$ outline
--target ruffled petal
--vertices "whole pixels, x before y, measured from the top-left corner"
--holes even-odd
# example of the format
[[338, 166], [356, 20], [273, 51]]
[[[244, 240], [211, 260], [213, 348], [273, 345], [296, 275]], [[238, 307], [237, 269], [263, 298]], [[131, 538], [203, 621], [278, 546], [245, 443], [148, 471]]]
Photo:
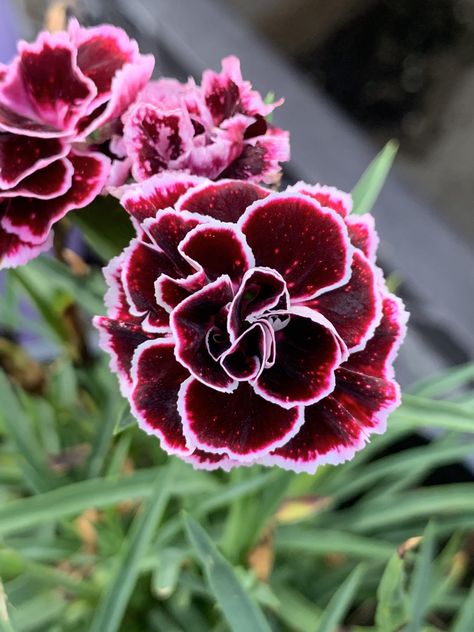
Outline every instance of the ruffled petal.
[[267, 466], [277, 466], [289, 470], [314, 474], [319, 466], [325, 464], [336, 465], [352, 458], [357, 451], [364, 447], [366, 440], [366, 436], [361, 426], [347, 409], [330, 395], [314, 405], [305, 408], [305, 421], [298, 433], [283, 446], [260, 459], [260, 463]]
[[199, 186], [192, 188], [179, 200], [178, 209], [209, 216], [224, 222], [237, 222], [240, 217], [253, 202], [264, 198], [271, 192], [255, 184], [247, 182], [222, 180], [215, 183], [204, 182]]
[[303, 407], [297, 407], [287, 410], [276, 405], [257, 395], [247, 383], [241, 383], [233, 393], [220, 393], [191, 378], [182, 384], [179, 396], [179, 408], [182, 418], [184, 433], [190, 443], [205, 451], [219, 454], [223, 453], [239, 461], [248, 462], [284, 443], [299, 430], [303, 421]]
[[164, 111], [150, 103], [138, 103], [133, 107], [126, 120], [124, 128], [124, 140], [128, 155], [132, 158], [132, 174], [136, 180], [142, 181], [168, 168], [179, 168], [179, 160], [185, 158], [190, 152], [194, 129], [187, 111], [182, 110]]
[[71, 188], [74, 171], [73, 164], [66, 158], [62, 158], [36, 171], [22, 180], [13, 188], [6, 191], [2, 191], [2, 197], [15, 197], [19, 196], [46, 200], [59, 197], [63, 195]]
[[239, 283], [244, 273], [255, 265], [255, 260], [243, 234], [235, 225], [211, 220], [198, 226], [188, 233], [179, 246], [179, 252], [195, 267], [200, 266], [204, 271], [208, 279], [213, 281], [222, 275], [227, 275], [234, 283]]
[[289, 132], [274, 128], [264, 135], [253, 138], [247, 140], [240, 155], [224, 170], [220, 177], [227, 178], [232, 178], [254, 182], [262, 182], [268, 185], [278, 183], [281, 177], [281, 162], [289, 161], [290, 151]]
[[347, 284], [341, 287], [323, 294], [309, 302], [305, 303], [305, 305], [323, 314], [334, 326], [350, 351], [354, 352], [363, 348], [369, 338], [371, 338], [380, 320], [382, 307], [381, 292], [381, 271], [376, 269], [358, 249], [354, 253], [352, 264], [351, 277]]
[[92, 201], [102, 190], [106, 180], [110, 163], [107, 157], [97, 153], [82, 154], [74, 150], [68, 155], [68, 159], [72, 164], [74, 171], [71, 187], [65, 194], [50, 200], [45, 200], [23, 197], [10, 198], [4, 202], [4, 213], [0, 223], [5, 230], [17, 234], [22, 240], [32, 243], [43, 243], [52, 225], [64, 216], [68, 211], [84, 207]]
[[239, 467], [243, 465], [241, 462], [231, 459], [225, 454], [217, 454], [204, 451], [205, 450], [195, 449], [191, 454], [182, 457], [184, 461], [191, 464], [194, 469], [212, 471], [219, 469], [227, 472], [236, 467]]
[[220, 391], [229, 392], [235, 389], [237, 384], [226, 372], [210, 353], [207, 343], [209, 331], [213, 329], [215, 338], [217, 334], [214, 328], [218, 328], [220, 337], [224, 338], [223, 342], [227, 344], [226, 319], [226, 307], [233, 297], [232, 285], [229, 277], [221, 277], [195, 293], [180, 303], [172, 312], [170, 318], [170, 324], [176, 344], [175, 353], [179, 362], [188, 369], [191, 374], [203, 382]]
[[379, 238], [375, 229], [375, 222], [373, 216], [369, 214], [359, 215], [360, 216], [351, 215], [346, 218], [346, 224], [351, 242], [354, 246], [362, 251], [371, 262], [375, 262], [377, 249], [379, 244]]
[[[238, 381], [246, 381], [256, 379], [263, 369], [268, 356], [266, 328], [263, 323], [256, 323], [251, 326], [235, 340], [231, 346], [220, 358], [220, 362], [228, 374], [234, 379]], [[212, 349], [210, 351], [212, 355]]]
[[0, 133], [0, 189], [10, 189], [16, 186], [21, 180], [61, 158], [67, 154], [69, 149], [62, 140], [55, 138], [37, 138], [6, 133]]
[[293, 300], [302, 300], [311, 298], [324, 291], [338, 287], [346, 283], [350, 277], [350, 267], [353, 250], [348, 238], [346, 228], [342, 220], [334, 211], [319, 206], [317, 202], [303, 195], [295, 193], [273, 194], [262, 201], [254, 203], [244, 214], [238, 222], [254, 254], [257, 265], [270, 267], [278, 271], [286, 281], [288, 290]]
[[132, 366], [132, 360], [135, 352], [139, 345], [152, 337], [152, 335], [145, 332], [141, 326], [136, 322], [113, 320], [109, 318], [98, 316], [93, 319], [93, 323], [99, 332], [99, 344], [102, 350], [110, 355], [110, 361], [109, 366], [112, 372], [117, 375], [121, 392], [126, 398], [130, 395], [132, 384], [131, 370]]
[[141, 183], [121, 187], [115, 192], [119, 195], [121, 203], [129, 214], [139, 223], [143, 222], [146, 218], [155, 217], [158, 211], [174, 206], [182, 195], [189, 189], [203, 182], [203, 178], [182, 173], [166, 173], [156, 175]]
[[261, 396], [287, 409], [300, 403], [308, 405], [318, 401], [333, 391], [335, 384], [335, 370], [345, 358], [345, 347], [341, 340], [329, 321], [311, 309], [294, 307], [286, 312], [275, 313], [274, 317], [279, 316], [280, 322], [274, 320], [276, 352], [273, 367], [264, 370], [254, 384], [255, 391]]
[[319, 184], [313, 185], [308, 184], [300, 180], [294, 185], [288, 187], [287, 192], [297, 192], [302, 193], [316, 200], [322, 206], [330, 208], [338, 213], [341, 217], [345, 218], [351, 213], [353, 204], [351, 195], [345, 192], [341, 191], [334, 187]]
[[162, 273], [174, 273], [175, 269], [171, 261], [165, 254], [152, 245], [135, 238], [125, 252], [122, 267], [122, 281], [124, 290], [132, 315], [145, 318], [142, 325], [147, 331], [158, 332], [165, 332], [169, 330], [169, 315], [162, 307], [157, 304], [155, 296], [155, 282]]
[[159, 437], [163, 448], [169, 453], [183, 455], [191, 454], [193, 448], [187, 445], [182, 429], [181, 419], [177, 405], [179, 388], [189, 375], [185, 368], [176, 361], [173, 350], [174, 346], [172, 340], [164, 338], [147, 342], [141, 345], [137, 351], [133, 361], [133, 389], [130, 397], [132, 412], [139, 422], [141, 428], [148, 433]]
[[[34, 43], [21, 42], [18, 47], [19, 55], [11, 65], [7, 76], [2, 83], [0, 89], [0, 96], [2, 103], [26, 120], [14, 122], [5, 111], [0, 117], [0, 124], [10, 131], [35, 135], [37, 131], [44, 133], [51, 129], [60, 132], [73, 132], [80, 117], [84, 114], [97, 93], [94, 83], [83, 74], [77, 65], [77, 51], [65, 32], [50, 33], [42, 32]], [[37, 124], [39, 129], [35, 129], [33, 125], [28, 124], [28, 119]]]
[[[0, 269], [13, 268], [26, 263], [40, 254], [48, 250], [52, 247], [52, 237], [50, 234], [44, 242], [36, 244], [25, 242], [15, 234], [10, 233], [6, 231], [0, 225]], [[2, 203], [0, 201], [0, 209]]]

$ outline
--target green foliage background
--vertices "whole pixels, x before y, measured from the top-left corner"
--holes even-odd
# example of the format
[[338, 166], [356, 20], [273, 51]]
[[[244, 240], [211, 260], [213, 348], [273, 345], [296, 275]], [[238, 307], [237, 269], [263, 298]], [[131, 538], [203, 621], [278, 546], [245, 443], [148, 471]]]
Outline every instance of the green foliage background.
[[[0, 631], [43, 632], [183, 631], [187, 632], [340, 631], [369, 632], [474, 631], [473, 553], [474, 549], [474, 485], [472, 481], [428, 485], [432, 473], [442, 467], [463, 463], [473, 452], [474, 412], [474, 365], [460, 367], [418, 385], [405, 394], [402, 406], [391, 417], [387, 434], [375, 438], [354, 460], [338, 467], [324, 466], [313, 476], [254, 466], [231, 472], [200, 472], [161, 451], [158, 442], [138, 430], [107, 366], [109, 359], [97, 351], [87, 323], [92, 315], [103, 312], [104, 285], [99, 268], [76, 270], [56, 259], [43, 257], [8, 274], [7, 287], [0, 306], [0, 326], [5, 332], [31, 331], [55, 349], [55, 360], [40, 365], [12, 341], [0, 339], [0, 446]], [[90, 244], [107, 257], [117, 251], [126, 238], [127, 225], [118, 223], [113, 233], [103, 231], [104, 213], [96, 207], [77, 214], [74, 221], [82, 228]], [[391, 144], [378, 156], [354, 191], [356, 213], [369, 210], [376, 198], [396, 151]], [[418, 447], [405, 439], [426, 426], [440, 431], [432, 441]], [[18, 306], [27, 297], [40, 316], [29, 320]]]

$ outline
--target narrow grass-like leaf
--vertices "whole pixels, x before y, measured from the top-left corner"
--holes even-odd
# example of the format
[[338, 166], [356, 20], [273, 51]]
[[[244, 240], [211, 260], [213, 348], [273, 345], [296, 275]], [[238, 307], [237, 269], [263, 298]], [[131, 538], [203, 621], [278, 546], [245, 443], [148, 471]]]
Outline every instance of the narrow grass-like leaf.
[[119, 555], [117, 567], [107, 588], [104, 596], [95, 612], [90, 628], [90, 632], [114, 632], [118, 630], [140, 572], [140, 564], [142, 559], [147, 553], [158, 524], [161, 520], [171, 494], [171, 485], [176, 472], [176, 461], [172, 459], [156, 478], [151, 489], [150, 496], [141, 512], [137, 514]]
[[430, 598], [430, 594], [433, 582], [432, 573], [432, 564], [434, 556], [434, 537], [435, 531], [432, 523], [430, 523], [425, 530], [423, 537], [420, 551], [416, 559], [415, 567], [411, 583], [409, 595], [409, 620], [406, 628], [406, 632], [419, 632], [422, 628], [429, 608]]
[[416, 383], [410, 390], [411, 394], [424, 397], [439, 397], [452, 391], [467, 385], [474, 380], [474, 362], [470, 362], [447, 370], [435, 376]]
[[407, 595], [405, 589], [405, 572], [403, 559], [396, 552], [389, 561], [385, 569], [377, 591], [377, 607], [375, 617], [375, 621], [379, 632], [395, 632], [400, 629], [401, 625], [406, 622], [408, 606]]
[[342, 623], [347, 612], [350, 608], [363, 575], [364, 569], [364, 565], [358, 565], [350, 574], [337, 590], [331, 598], [324, 612], [317, 628], [317, 632], [335, 632]]
[[[38, 495], [9, 502], [0, 507], [0, 535], [6, 535], [22, 529], [29, 529], [46, 522], [52, 522], [73, 515], [78, 515], [89, 508], [110, 506], [126, 500], [136, 500], [150, 495], [152, 482], [164, 471], [163, 466], [139, 471], [131, 475], [113, 479], [93, 479], [72, 484]], [[206, 476], [199, 476], [197, 472], [190, 471], [188, 476], [180, 476], [174, 483], [172, 492], [176, 496], [194, 494], [206, 492], [210, 493], [219, 488], [215, 480]]]
[[392, 140], [388, 142], [382, 150], [371, 163], [358, 182], [352, 191], [353, 203], [353, 213], [358, 214], [366, 213], [371, 211], [375, 203], [384, 184], [392, 165], [398, 149], [398, 143]]
[[195, 520], [189, 516], [185, 514], [184, 521], [187, 534], [190, 542], [194, 548], [205, 573], [209, 586], [231, 629], [235, 632], [241, 632], [245, 630], [249, 632], [270, 632], [271, 628], [266, 621], [263, 614], [244, 589], [232, 567], [218, 551], [209, 536]]
[[452, 632], [472, 632], [474, 625], [474, 584], [473, 584], [464, 603], [458, 613], [452, 627]]

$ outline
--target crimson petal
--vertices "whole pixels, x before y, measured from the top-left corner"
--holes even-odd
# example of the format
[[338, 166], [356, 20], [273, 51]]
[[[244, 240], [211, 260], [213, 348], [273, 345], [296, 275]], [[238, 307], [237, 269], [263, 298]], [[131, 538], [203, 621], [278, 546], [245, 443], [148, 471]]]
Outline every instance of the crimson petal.
[[123, 286], [130, 308], [130, 312], [135, 316], [146, 316], [143, 326], [147, 331], [164, 332], [169, 330], [169, 315], [162, 307], [157, 304], [155, 296], [155, 283], [161, 273], [174, 272], [174, 266], [165, 253], [150, 244], [143, 242], [139, 238], [135, 238], [125, 252], [123, 263], [122, 278]]
[[206, 182], [201, 185], [191, 189], [180, 199], [178, 206], [180, 210], [186, 210], [203, 215], [210, 216], [218, 220], [228, 222], [237, 222], [240, 217], [253, 202], [264, 198], [271, 192], [263, 188], [248, 182], [222, 180], [215, 183]]
[[373, 334], [381, 316], [381, 299], [380, 282], [381, 273], [378, 269], [376, 273], [373, 266], [361, 252], [356, 250], [353, 257], [351, 278], [346, 285], [323, 294], [304, 305], [320, 312], [332, 323], [348, 347], [352, 352], [362, 349], [368, 340]]
[[155, 217], [158, 211], [174, 206], [178, 200], [188, 189], [197, 185], [204, 180], [196, 176], [179, 173], [170, 174], [166, 173], [164, 174], [159, 174], [141, 183], [127, 186], [119, 188], [117, 192], [121, 195], [121, 203], [130, 215], [139, 223], [143, 222], [146, 218]]
[[130, 394], [132, 385], [131, 370], [133, 356], [138, 346], [150, 338], [152, 336], [144, 331], [140, 325], [135, 322], [115, 320], [105, 317], [97, 317], [93, 318], [93, 323], [99, 332], [99, 344], [102, 350], [110, 355], [110, 362], [109, 364], [111, 371], [117, 375], [121, 392], [126, 397]]
[[[50, 33], [42, 32], [34, 43], [30, 44], [23, 42], [19, 44], [19, 56], [12, 64], [8, 74], [1, 86], [1, 101], [20, 115], [49, 126], [58, 130], [73, 131], [78, 120], [96, 95], [97, 90], [93, 82], [84, 75], [76, 65], [76, 49], [65, 32]], [[5, 117], [0, 117], [0, 123], [9, 130], [35, 135], [30, 126], [15, 128]]]
[[334, 389], [335, 381], [335, 370], [344, 358], [344, 346], [331, 324], [322, 316], [310, 309], [293, 307], [286, 312], [274, 313], [284, 322], [281, 327], [275, 322], [276, 357], [273, 366], [264, 370], [254, 385], [255, 391], [261, 396], [286, 408], [290, 408], [298, 404], [310, 404], [319, 401]]
[[36, 171], [25, 178], [13, 188], [6, 191], [1, 192], [3, 197], [15, 197], [19, 196], [32, 198], [45, 199], [45, 200], [55, 198], [65, 194], [71, 188], [74, 169], [72, 163], [66, 158], [62, 158]]
[[194, 129], [187, 111], [179, 110], [167, 112], [161, 110], [153, 104], [145, 103], [137, 103], [127, 115], [124, 127], [124, 140], [128, 155], [133, 159], [132, 172], [136, 180], [142, 181], [167, 168], [179, 168], [179, 159], [188, 154], [191, 148]]
[[106, 180], [110, 161], [103, 155], [96, 153], [81, 154], [75, 150], [68, 155], [68, 159], [72, 164], [74, 171], [71, 188], [63, 195], [51, 200], [44, 200], [32, 198], [20, 197], [11, 198], [4, 202], [5, 208], [1, 224], [7, 231], [15, 233], [25, 241], [32, 243], [38, 243], [43, 242], [53, 224], [65, 215], [68, 211], [86, 206], [101, 192]]
[[258, 396], [247, 383], [241, 383], [233, 393], [222, 393], [206, 386], [193, 378], [189, 378], [182, 386], [179, 396], [179, 408], [182, 418], [184, 433], [190, 443], [205, 451], [225, 454], [239, 461], [248, 462], [284, 443], [299, 430], [303, 421], [303, 407], [297, 407], [287, 410]]
[[239, 467], [243, 465], [241, 462], [231, 459], [225, 454], [217, 454], [204, 451], [205, 450], [196, 449], [189, 455], [185, 455], [183, 458], [184, 461], [190, 463], [194, 469], [212, 471], [219, 469], [227, 472], [236, 467]]
[[223, 355], [220, 360], [221, 364], [230, 376], [239, 381], [255, 379], [260, 374], [264, 367], [267, 356], [267, 338], [264, 325], [260, 323], [255, 323], [241, 335]]
[[213, 281], [222, 275], [228, 275], [234, 283], [239, 283], [243, 275], [248, 269], [254, 266], [255, 261], [252, 253], [247, 244], [245, 237], [235, 225], [209, 220], [209, 222], [199, 225], [189, 232], [180, 244], [179, 251], [190, 263], [195, 263], [202, 267], [208, 278]]
[[22, 179], [62, 157], [69, 151], [62, 140], [55, 138], [37, 138], [7, 133], [0, 133], [0, 188], [9, 189], [16, 186]]
[[375, 229], [375, 224], [373, 216], [369, 214], [365, 214], [357, 216], [351, 215], [346, 218], [346, 223], [351, 243], [362, 251], [371, 262], [375, 262], [379, 239]]
[[[49, 250], [52, 246], [51, 234], [43, 243], [33, 244], [23, 241], [15, 234], [10, 233], [6, 231], [0, 226], [0, 269], [8, 268], [12, 268], [26, 263], [37, 256], [42, 252]], [[1, 203], [0, 201], [0, 217], [1, 215]]]
[[354, 453], [364, 446], [367, 438], [361, 426], [348, 410], [335, 400], [333, 396], [329, 396], [321, 401], [305, 409], [305, 422], [297, 434], [284, 445], [260, 460], [263, 465], [272, 466], [276, 465], [284, 469], [314, 474], [319, 466], [325, 464], [339, 464], [353, 457]]
[[132, 411], [143, 430], [160, 438], [162, 447], [169, 453], [178, 454], [190, 454], [192, 448], [188, 447], [182, 430], [181, 420], [177, 405], [178, 393], [182, 383], [189, 375], [185, 368], [176, 361], [173, 350], [174, 345], [172, 340], [164, 338], [159, 340], [153, 340], [142, 344], [137, 351], [133, 361], [133, 379], [134, 385], [130, 396]]
[[[180, 303], [171, 313], [170, 324], [176, 343], [175, 353], [177, 358], [196, 378], [218, 390], [229, 392], [236, 388], [236, 383], [213, 358], [206, 343], [209, 330], [217, 324], [224, 318], [223, 310], [231, 300], [233, 295], [231, 282], [229, 278], [224, 276], [209, 284]], [[225, 336], [225, 330], [221, 334]]]
[[291, 297], [295, 300], [309, 299], [319, 293], [342, 285], [349, 280], [352, 250], [343, 221], [334, 211], [322, 207], [315, 201], [303, 195], [295, 193], [283, 193], [272, 195], [261, 201], [254, 203], [238, 221], [254, 254], [257, 265], [267, 266], [278, 271], [285, 280]]
[[352, 210], [352, 199], [351, 195], [345, 192], [341, 191], [334, 187], [319, 184], [313, 185], [308, 184], [300, 180], [294, 185], [287, 188], [287, 191], [302, 193], [316, 200], [322, 206], [332, 209], [338, 213], [341, 217], [346, 218]]

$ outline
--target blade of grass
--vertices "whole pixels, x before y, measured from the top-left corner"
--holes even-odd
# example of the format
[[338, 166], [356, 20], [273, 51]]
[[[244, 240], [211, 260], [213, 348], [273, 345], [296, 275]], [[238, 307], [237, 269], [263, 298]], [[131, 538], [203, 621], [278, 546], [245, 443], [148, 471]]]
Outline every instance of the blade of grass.
[[424, 533], [420, 551], [416, 559], [415, 567], [411, 583], [409, 595], [409, 620], [405, 630], [408, 632], [418, 632], [422, 629], [429, 607], [432, 584], [432, 563], [434, 555], [434, 536], [435, 532], [433, 524], [429, 523]]
[[118, 630], [140, 572], [140, 564], [143, 558], [147, 553], [158, 525], [162, 518], [171, 494], [171, 486], [176, 473], [176, 460], [171, 460], [156, 477], [150, 492], [150, 496], [144, 508], [135, 518], [119, 555], [118, 563], [104, 596], [95, 612], [90, 628], [90, 632], [114, 632]]
[[358, 565], [351, 573], [334, 594], [330, 600], [324, 612], [317, 628], [317, 632], [336, 632], [338, 626], [342, 623], [345, 616], [351, 605], [362, 577], [364, 568], [363, 565]]
[[472, 632], [474, 617], [474, 584], [473, 584], [463, 605], [459, 611], [452, 627], [452, 632]]
[[394, 161], [398, 148], [398, 143], [392, 140], [388, 142], [382, 150], [370, 164], [352, 191], [353, 205], [353, 214], [363, 214], [371, 211], [376, 201], [383, 186]]
[[187, 514], [183, 519], [188, 538], [196, 553], [205, 573], [209, 586], [231, 629], [235, 632], [246, 630], [254, 632], [272, 632], [259, 607], [253, 602], [243, 587], [229, 562], [220, 554], [207, 534], [197, 522]]
[[425, 397], [438, 397], [449, 392], [462, 387], [474, 380], [474, 362], [470, 362], [453, 368], [443, 372], [431, 378], [426, 379], [415, 384], [409, 391], [414, 395]]

